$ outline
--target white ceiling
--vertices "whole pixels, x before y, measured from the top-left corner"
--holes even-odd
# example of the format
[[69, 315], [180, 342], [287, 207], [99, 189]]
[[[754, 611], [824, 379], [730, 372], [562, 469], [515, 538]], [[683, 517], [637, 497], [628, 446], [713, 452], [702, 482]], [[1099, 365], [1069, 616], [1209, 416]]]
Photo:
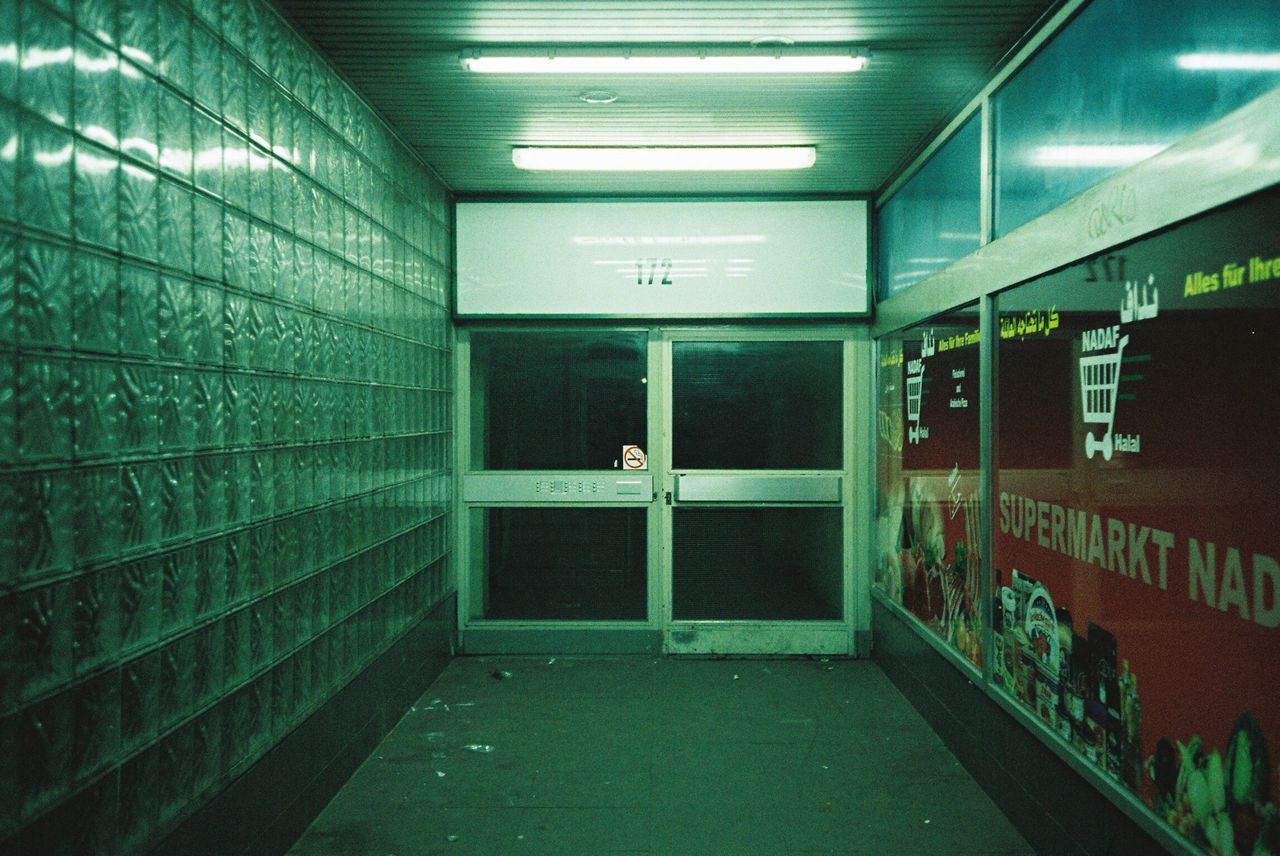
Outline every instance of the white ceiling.
[[[777, 0], [683, 0], [474, 0], [276, 0], [282, 9], [453, 190], [463, 193], [869, 193], [877, 191], [979, 90], [999, 63], [1057, 3], [1053, 0]], [[472, 74], [461, 70], [457, 57], [466, 48], [541, 45], [748, 45], [758, 37], [783, 37], [801, 45], [830, 43], [867, 45], [872, 62], [863, 72], [843, 75], [576, 78], [568, 76], [510, 77]], [[514, 145], [817, 145], [818, 159], [813, 169], [776, 173], [642, 174], [530, 173], [513, 168], [510, 153]], [[577, 97], [590, 89], [609, 89], [619, 96], [614, 104], [589, 105]]]

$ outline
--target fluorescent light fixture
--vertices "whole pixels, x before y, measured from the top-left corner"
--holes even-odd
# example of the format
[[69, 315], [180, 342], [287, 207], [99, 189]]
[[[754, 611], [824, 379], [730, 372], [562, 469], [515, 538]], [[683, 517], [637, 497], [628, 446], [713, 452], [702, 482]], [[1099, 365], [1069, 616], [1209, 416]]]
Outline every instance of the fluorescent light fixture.
[[810, 168], [816, 161], [816, 152], [814, 146], [778, 146], [774, 147], [515, 147], [512, 152], [513, 163], [518, 168], [528, 170], [559, 171], [637, 171], [641, 172], [698, 171], [788, 170]]
[[471, 72], [497, 74], [661, 74], [672, 75], [695, 74], [845, 73], [864, 69], [870, 59], [864, 49], [837, 46], [818, 48], [770, 47], [745, 53], [738, 49], [710, 48], [688, 48], [677, 51], [628, 47], [612, 49], [544, 49], [540, 51], [465, 51], [460, 58], [462, 67]]
[[1178, 67], [1185, 70], [1232, 71], [1265, 71], [1280, 72], [1280, 53], [1191, 53], [1177, 56], [1176, 63]]
[[1116, 167], [1127, 166], [1146, 159], [1164, 150], [1167, 146], [1162, 144], [1069, 144], [1065, 145], [1049, 145], [1037, 147], [1032, 157], [1033, 163], [1039, 166], [1070, 168]]

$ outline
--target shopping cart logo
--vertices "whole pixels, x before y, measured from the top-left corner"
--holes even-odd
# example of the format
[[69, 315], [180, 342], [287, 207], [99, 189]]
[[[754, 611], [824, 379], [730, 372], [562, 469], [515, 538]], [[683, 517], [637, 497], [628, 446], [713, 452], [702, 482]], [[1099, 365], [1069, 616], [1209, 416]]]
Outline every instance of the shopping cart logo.
[[1105, 431], [1101, 438], [1096, 438], [1093, 429], [1085, 436], [1085, 453], [1090, 460], [1101, 450], [1104, 460], [1111, 460], [1116, 447], [1113, 441], [1113, 428], [1123, 352], [1129, 341], [1129, 335], [1120, 335], [1118, 326], [1084, 332], [1082, 339], [1082, 351], [1088, 354], [1079, 358], [1083, 419], [1086, 424], [1105, 425]]
[[908, 428], [908, 442], [912, 444], [919, 444], [920, 440], [928, 438], [928, 428], [920, 425], [921, 416], [924, 372], [925, 368], [923, 359], [910, 360], [906, 382], [907, 419], [914, 424]]

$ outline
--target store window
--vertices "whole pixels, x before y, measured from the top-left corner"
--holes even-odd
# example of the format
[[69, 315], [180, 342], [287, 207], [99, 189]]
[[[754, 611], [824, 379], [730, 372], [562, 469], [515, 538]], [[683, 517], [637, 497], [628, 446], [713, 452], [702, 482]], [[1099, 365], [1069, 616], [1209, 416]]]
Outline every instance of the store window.
[[876, 587], [888, 600], [903, 607], [972, 664], [982, 664], [980, 513], [979, 494], [979, 336], [977, 310], [970, 306], [881, 339], [878, 370], [877, 451], [878, 506]]
[[1280, 834], [1276, 813], [1276, 753], [1280, 753], [1280, 713], [1274, 676], [1280, 657], [1280, 533], [1275, 512], [1280, 463], [1276, 443], [1280, 388], [1273, 382], [1280, 352], [1280, 193], [1275, 189], [1027, 283], [998, 296], [997, 464], [993, 575], [996, 683], [1098, 770], [1131, 792], [1194, 845], [1219, 853], [1275, 853]]

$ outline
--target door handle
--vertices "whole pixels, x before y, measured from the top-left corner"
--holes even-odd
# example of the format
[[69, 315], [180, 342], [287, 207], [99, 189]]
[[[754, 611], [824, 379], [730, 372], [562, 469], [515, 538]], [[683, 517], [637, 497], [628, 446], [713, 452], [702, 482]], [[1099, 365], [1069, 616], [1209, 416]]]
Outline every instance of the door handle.
[[665, 491], [664, 496], [665, 500], [665, 504], [669, 506], [672, 505], [672, 491]]

